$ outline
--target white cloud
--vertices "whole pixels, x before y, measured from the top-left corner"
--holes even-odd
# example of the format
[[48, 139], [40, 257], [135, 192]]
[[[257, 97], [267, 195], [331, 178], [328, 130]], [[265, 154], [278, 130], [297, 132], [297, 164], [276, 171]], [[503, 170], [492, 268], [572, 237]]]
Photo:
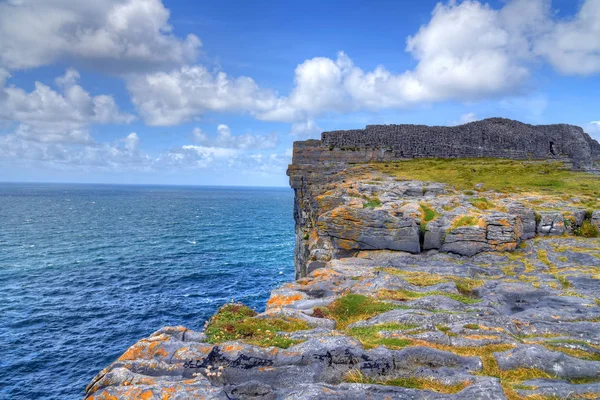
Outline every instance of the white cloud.
[[314, 120], [307, 120], [300, 122], [296, 122], [292, 124], [290, 133], [294, 136], [300, 138], [317, 138], [323, 130], [322, 128], [318, 126]]
[[313, 119], [328, 113], [346, 113], [363, 109], [377, 110], [450, 100], [468, 101], [510, 94], [521, 96], [526, 91], [531, 68], [540, 58], [546, 60], [564, 73], [591, 73], [600, 72], [600, 0], [586, 0], [573, 20], [555, 21], [549, 0], [512, 0], [499, 10], [475, 0], [451, 1], [436, 4], [429, 21], [407, 39], [405, 49], [418, 62], [413, 69], [395, 73], [381, 65], [369, 72], [360, 68], [342, 51], [335, 59], [316, 57], [305, 61], [296, 67], [293, 88], [288, 96], [282, 96], [274, 91], [261, 87], [250, 77], [231, 78], [221, 71], [211, 72], [201, 65], [183, 67], [172, 71], [133, 77], [128, 82], [128, 88], [137, 107], [147, 123], [154, 125], [171, 125], [195, 119], [208, 112], [245, 112], [261, 120], [292, 122], [292, 134], [309, 137], [318, 131]]
[[118, 170], [125, 166], [129, 169], [142, 170], [148, 170], [151, 165], [152, 158], [137, 149], [139, 139], [134, 132], [114, 143], [97, 143], [93, 141], [82, 143], [48, 142], [32, 141], [19, 135], [13, 134], [0, 136], [0, 160], [14, 160], [56, 169], [69, 169], [75, 166], [87, 169], [110, 170]]
[[102, 95], [92, 96], [78, 84], [79, 72], [69, 68], [64, 75], [55, 80], [61, 91], [56, 91], [40, 82], [35, 82], [35, 89], [31, 92], [12, 86], [0, 86], [0, 120], [17, 124], [14, 134], [27, 140], [44, 142], [89, 143], [93, 142], [88, 130], [91, 124], [117, 124], [128, 123], [135, 119], [132, 115], [120, 112], [112, 96]]
[[210, 72], [204, 66], [197, 65], [182, 67], [169, 73], [161, 72], [144, 75], [133, 76], [127, 82], [127, 86], [132, 96], [132, 100], [147, 123], [151, 125], [174, 125], [197, 117], [209, 111], [223, 112], [232, 111], [240, 111], [247, 112], [253, 115], [273, 109], [277, 105], [278, 99], [273, 91], [260, 88], [253, 79], [246, 77], [230, 78], [223, 72]]
[[546, 58], [556, 69], [565, 74], [587, 75], [600, 73], [600, 0], [585, 0], [575, 18], [552, 23], [550, 27], [535, 43], [534, 49], [537, 54]]
[[275, 132], [265, 135], [256, 135], [248, 133], [241, 135], [232, 135], [230, 128], [224, 124], [220, 124], [217, 128], [217, 136], [212, 138], [202, 132], [200, 128], [194, 128], [193, 132], [194, 140], [200, 144], [214, 146], [222, 148], [247, 149], [268, 149], [275, 148], [279, 143], [279, 137]]
[[169, 13], [160, 0], [105, 0], [83, 1], [48, 0], [14, 0], [0, 3], [0, 65], [10, 69], [31, 68], [49, 64], [65, 58], [79, 61], [96, 68], [104, 68], [119, 73], [150, 69], [167, 65], [180, 64], [192, 61], [196, 58], [201, 42], [195, 35], [189, 35], [183, 41], [172, 34], [172, 28], [168, 23]]

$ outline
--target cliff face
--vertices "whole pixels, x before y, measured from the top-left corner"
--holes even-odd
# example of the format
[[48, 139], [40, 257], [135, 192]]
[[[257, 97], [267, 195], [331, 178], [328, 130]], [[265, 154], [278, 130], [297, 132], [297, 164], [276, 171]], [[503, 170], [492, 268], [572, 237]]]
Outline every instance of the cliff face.
[[[387, 249], [416, 253], [432, 249], [470, 256], [483, 251], [512, 250], [523, 240], [540, 235], [559, 235], [577, 229], [585, 221], [586, 209], [579, 205], [563, 202], [555, 207], [534, 207], [533, 203], [545, 202], [534, 196], [523, 195], [495, 199], [499, 194], [490, 193], [490, 199], [498, 203], [489, 210], [481, 210], [471, 204], [472, 196], [467, 196], [447, 185], [415, 181], [400, 182], [373, 171], [363, 171], [351, 165], [357, 163], [402, 161], [407, 159], [432, 157], [447, 158], [478, 158], [485, 157], [524, 160], [555, 160], [577, 169], [593, 169], [595, 161], [600, 158], [600, 145], [577, 127], [563, 124], [559, 125], [533, 126], [505, 119], [494, 118], [454, 127], [432, 127], [413, 125], [372, 125], [363, 130], [324, 132], [321, 139], [294, 143], [293, 163], [289, 167], [290, 185], [295, 191], [294, 217], [296, 222], [296, 277], [302, 277], [332, 259], [348, 256], [359, 250]], [[435, 221], [423, 221], [423, 201], [436, 213]], [[466, 226], [454, 226], [460, 216], [472, 216], [479, 222]], [[382, 202], [379, 207], [362, 209], [363, 199], [373, 197]]]
[[[239, 303], [226, 304], [198, 331], [180, 327], [166, 327], [137, 342], [89, 383], [85, 399], [190, 399], [292, 400], [432, 399], [530, 400], [550, 398], [600, 398], [600, 241], [597, 237], [600, 224], [600, 181], [597, 176], [565, 169], [563, 163], [584, 165], [573, 156], [559, 154], [554, 162], [497, 160], [420, 160], [352, 165], [347, 160], [370, 161], [377, 149], [331, 150], [318, 140], [296, 143], [293, 163], [288, 171], [296, 196], [294, 215], [296, 222], [296, 280], [272, 291], [264, 312], [258, 313]], [[582, 136], [592, 154], [596, 145]], [[565, 149], [567, 144], [557, 142], [555, 149]]]

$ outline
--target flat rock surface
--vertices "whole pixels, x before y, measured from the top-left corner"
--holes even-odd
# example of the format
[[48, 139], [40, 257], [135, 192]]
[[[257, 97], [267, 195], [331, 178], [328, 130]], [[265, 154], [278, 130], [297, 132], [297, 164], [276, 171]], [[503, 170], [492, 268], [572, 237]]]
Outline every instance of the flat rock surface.
[[[566, 398], [600, 398], [600, 240], [547, 236], [528, 241], [513, 252], [485, 252], [469, 257], [431, 251], [420, 254], [383, 250], [362, 250], [350, 257], [330, 260], [307, 276], [273, 291], [265, 312], [251, 317], [255, 320], [287, 319], [302, 322], [304, 329], [270, 334], [291, 340], [287, 348], [252, 345], [243, 338], [221, 341], [209, 332], [194, 331], [181, 327], [166, 327], [133, 345], [117, 360], [97, 375], [87, 388], [86, 399], [365, 399], [475, 399]], [[374, 310], [366, 303], [357, 309], [348, 308], [349, 319], [345, 319], [343, 308], [334, 308], [353, 296], [383, 307]]]

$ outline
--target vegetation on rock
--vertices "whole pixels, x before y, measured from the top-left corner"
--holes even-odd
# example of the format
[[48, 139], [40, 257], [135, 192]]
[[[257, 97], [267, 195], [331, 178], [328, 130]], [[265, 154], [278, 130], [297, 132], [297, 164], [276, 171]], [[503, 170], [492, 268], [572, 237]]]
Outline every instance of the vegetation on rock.
[[238, 340], [248, 343], [264, 347], [273, 346], [282, 348], [286, 348], [298, 342], [276, 334], [279, 332], [289, 332], [308, 329], [308, 325], [303, 321], [291, 318], [254, 318], [257, 314], [255, 311], [244, 305], [237, 303], [231, 303], [223, 306], [209, 320], [205, 330], [209, 343], [222, 343], [227, 341]]

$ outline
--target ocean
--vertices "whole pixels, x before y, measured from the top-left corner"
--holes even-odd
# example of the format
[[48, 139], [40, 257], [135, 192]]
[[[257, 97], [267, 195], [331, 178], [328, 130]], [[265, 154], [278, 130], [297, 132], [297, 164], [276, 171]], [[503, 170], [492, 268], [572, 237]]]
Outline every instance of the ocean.
[[0, 399], [81, 399], [87, 383], [102, 369], [107, 366], [138, 340], [166, 325], [180, 325], [199, 330], [219, 306], [234, 299], [262, 311], [271, 290], [284, 282], [293, 280], [293, 190], [285, 188], [260, 188], [43, 184], [15, 184], [1, 183], [0, 189]]

